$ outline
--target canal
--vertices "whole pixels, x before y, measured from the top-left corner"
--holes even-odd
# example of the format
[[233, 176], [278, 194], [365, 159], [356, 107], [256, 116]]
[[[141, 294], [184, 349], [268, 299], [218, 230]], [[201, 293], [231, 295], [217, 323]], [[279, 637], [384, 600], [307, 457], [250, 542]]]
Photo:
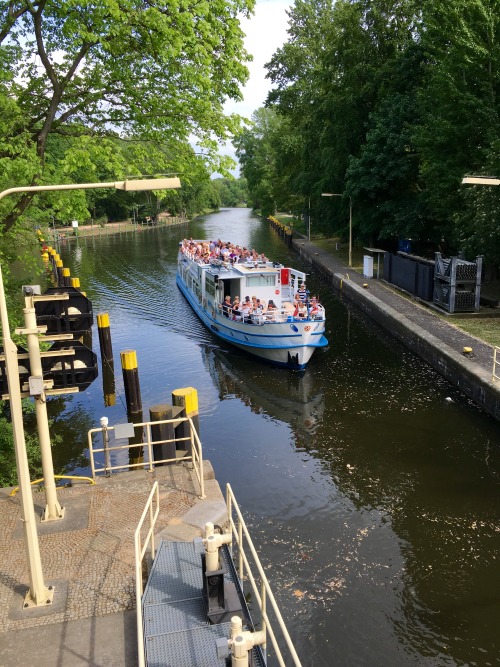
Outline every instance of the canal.
[[66, 443], [55, 450], [55, 464], [87, 473], [86, 432], [106, 414], [111, 425], [127, 421], [118, 352], [125, 349], [137, 350], [144, 412], [153, 404], [170, 401], [171, 390], [192, 385], [199, 392], [201, 440], [221, 485], [230, 482], [244, 511], [304, 666], [324, 667], [355, 665], [500, 665], [500, 525], [498, 499], [500, 460], [500, 426], [429, 368], [327, 287], [314, 272], [308, 279], [310, 292], [319, 294], [327, 310], [329, 348], [316, 352], [306, 372], [299, 374], [269, 366], [221, 343], [201, 325], [175, 285], [177, 247], [180, 237], [220, 238], [254, 247], [274, 259], [311, 272], [265, 223], [245, 209], [227, 210], [197, 219], [187, 227], [146, 229], [132, 233], [66, 241], [59, 254], [93, 302], [94, 312], [109, 312], [117, 373], [115, 406], [105, 407], [101, 377], [83, 394], [50, 401], [54, 427]]

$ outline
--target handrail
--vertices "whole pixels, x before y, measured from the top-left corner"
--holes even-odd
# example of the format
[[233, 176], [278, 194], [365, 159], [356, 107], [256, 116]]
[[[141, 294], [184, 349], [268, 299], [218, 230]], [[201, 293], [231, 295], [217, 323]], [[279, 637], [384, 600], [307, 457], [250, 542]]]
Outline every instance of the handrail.
[[[129, 443], [122, 445], [109, 446], [106, 437], [103, 438], [104, 446], [96, 448], [93, 443], [93, 435], [99, 432], [106, 436], [109, 431], [114, 431], [115, 427], [109, 426], [88, 430], [88, 446], [93, 480], [100, 473], [107, 473], [118, 470], [128, 470], [136, 468], [146, 468], [152, 472], [156, 464], [184, 462], [191, 461], [198, 481], [200, 489], [200, 498], [205, 498], [204, 485], [202, 445], [191, 417], [178, 417], [173, 419], [135, 423], [134, 428], [142, 428], [146, 436], [146, 441], [139, 443]], [[95, 455], [103, 453], [107, 459], [110, 452], [127, 450], [144, 448], [147, 454], [146, 460], [135, 463], [128, 462], [124, 464], [109, 465], [107, 460], [103, 467], [96, 467]], [[153, 445], [172, 443], [189, 442], [191, 447], [191, 455], [187, 455], [179, 459], [175, 458], [157, 459], [153, 457]], [[190, 427], [189, 437], [175, 437], [170, 439], [152, 440], [151, 426], [158, 426], [164, 424], [172, 424], [176, 426], [183, 422], [188, 422]]]
[[[145, 667], [144, 644], [144, 638], [142, 616], [142, 598], [143, 592], [142, 569], [142, 562], [149, 544], [151, 544], [151, 557], [154, 562], [155, 554], [154, 530], [159, 512], [159, 488], [158, 481], [155, 481], [152, 488], [134, 535], [135, 565], [136, 597], [138, 652], [138, 663], [139, 667]], [[144, 544], [141, 547], [141, 531], [147, 516], [149, 516], [149, 527]], [[153, 509], [154, 500], [156, 505], [154, 512]]]
[[[91, 485], [95, 485], [95, 480], [89, 477], [84, 476], [72, 475], [54, 475], [54, 479], [67, 479], [84, 480], [88, 481]], [[19, 486], [15, 486], [8, 495], [10, 496], [15, 496], [19, 490]], [[31, 485], [36, 485], [45, 481], [43, 477], [36, 480], [30, 482]]]
[[[238, 575], [241, 583], [247, 577], [251, 584], [253, 592], [261, 610], [263, 630], [269, 633], [280, 667], [288, 667], [291, 663], [284, 660], [267, 612], [267, 601], [269, 600], [288, 648], [295, 667], [301, 667], [301, 663], [292, 642], [262, 566], [250, 536], [246, 525], [230, 485], [226, 484], [226, 498], [228, 517], [233, 537], [238, 546]], [[260, 592], [255, 578], [253, 574], [246, 554], [243, 538], [245, 538], [260, 578]], [[239, 519], [237, 525], [233, 517], [233, 509]]]
[[500, 365], [500, 361], [498, 361], [497, 357], [497, 353], [500, 352], [500, 348], [496, 346], [494, 346], [493, 362], [492, 377], [493, 382], [494, 381], [496, 380], [500, 380], [500, 376], [496, 374], [497, 366], [498, 365]]

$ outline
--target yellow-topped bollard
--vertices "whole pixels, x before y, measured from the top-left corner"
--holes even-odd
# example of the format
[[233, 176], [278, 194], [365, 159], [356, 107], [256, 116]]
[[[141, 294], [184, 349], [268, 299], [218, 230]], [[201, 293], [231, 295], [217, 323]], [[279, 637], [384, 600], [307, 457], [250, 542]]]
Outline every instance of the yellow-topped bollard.
[[63, 267], [65, 268], [62, 268], [62, 272], [63, 286], [68, 287], [72, 286], [71, 285], [70, 270], [71, 269]]
[[[98, 313], [97, 317], [97, 321], [101, 355], [103, 366], [107, 364], [109, 365], [113, 365], [113, 356], [111, 339], [109, 313]], [[137, 367], [137, 360], [135, 360], [135, 364]], [[123, 361], [122, 366], [123, 368]]]
[[71, 287], [78, 289], [80, 289], [80, 281], [78, 277], [72, 277], [71, 280]]
[[132, 414], [142, 413], [142, 402], [140, 390], [137, 357], [135, 350], [125, 350], [120, 352], [121, 363], [124, 382], [124, 386], [127, 406], [128, 411]]
[[[191, 387], [175, 389], [172, 393], [172, 404], [183, 409], [179, 416], [191, 419], [199, 438], [198, 394], [197, 390]], [[185, 438], [183, 447], [186, 451], [187, 456], [191, 456], [191, 430], [189, 422], [183, 422], [176, 428], [177, 438]]]

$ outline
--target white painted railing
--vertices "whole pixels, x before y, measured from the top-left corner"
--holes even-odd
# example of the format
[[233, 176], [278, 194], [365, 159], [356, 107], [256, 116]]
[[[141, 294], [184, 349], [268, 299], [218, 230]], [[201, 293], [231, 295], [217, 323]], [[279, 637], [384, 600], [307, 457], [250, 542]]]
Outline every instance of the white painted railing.
[[[142, 609], [143, 581], [143, 560], [149, 546], [152, 562], [155, 557], [155, 550], [154, 531], [156, 522], [159, 512], [159, 489], [158, 482], [155, 481], [136, 529], [134, 538], [135, 556], [136, 607], [137, 617], [138, 657], [138, 663], [139, 667], [144, 667], [145, 663]], [[149, 520], [147, 532], [143, 542], [142, 535], [142, 530], [147, 519]]]
[[[97, 474], [108, 474], [114, 471], [139, 468], [153, 471], [156, 464], [187, 462], [191, 461], [200, 487], [200, 498], [204, 498], [203, 454], [200, 440], [191, 418], [180, 418], [150, 422], [142, 422], [133, 425], [135, 430], [142, 428], [144, 436], [144, 442], [138, 443], [129, 443], [109, 446], [109, 432], [115, 431], [113, 426], [107, 426], [88, 430], [88, 445], [93, 480]], [[154, 459], [153, 454], [153, 446], [158, 445], [172, 443], [180, 444], [185, 443], [190, 445], [191, 454], [180, 458]], [[185, 437], [177, 437], [161, 440], [153, 440], [151, 430], [153, 426], [160, 426], [164, 424], [172, 424], [174, 428], [183, 422], [189, 422], [189, 435]], [[116, 452], [137, 449], [144, 449], [144, 459], [136, 463], [131, 462], [111, 464], [111, 453]], [[93, 436], [99, 432], [102, 436], [102, 446], [95, 445]], [[97, 454], [103, 454], [104, 463], [100, 464], [96, 459]]]
[[[290, 665], [301, 667], [301, 663], [298, 657], [279, 609], [250, 536], [244, 520], [230, 485], [226, 485], [226, 498], [228, 517], [233, 538], [233, 542], [236, 542], [238, 549], [238, 559], [237, 568], [241, 586], [246, 579], [250, 582], [252, 590], [261, 612], [262, 627], [270, 636], [274, 651], [280, 667], [290, 667]], [[267, 602], [269, 602], [286, 644], [290, 658], [285, 661], [279, 646], [267, 609]], [[257, 571], [257, 576], [253, 572], [247, 553], [251, 554], [254, 567]]]

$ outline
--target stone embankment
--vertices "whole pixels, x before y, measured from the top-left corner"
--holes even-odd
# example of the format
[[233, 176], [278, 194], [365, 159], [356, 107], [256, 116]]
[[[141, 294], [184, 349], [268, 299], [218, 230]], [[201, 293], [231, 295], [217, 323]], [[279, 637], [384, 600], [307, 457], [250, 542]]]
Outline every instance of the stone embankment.
[[[294, 248], [321, 273], [333, 287], [402, 343], [430, 365], [495, 419], [500, 420], [500, 383], [493, 379], [493, 347], [460, 330], [414, 299], [402, 295], [381, 280], [365, 278], [326, 251], [305, 240], [294, 239], [292, 243]], [[466, 347], [472, 348], [472, 354], [463, 354]]]

